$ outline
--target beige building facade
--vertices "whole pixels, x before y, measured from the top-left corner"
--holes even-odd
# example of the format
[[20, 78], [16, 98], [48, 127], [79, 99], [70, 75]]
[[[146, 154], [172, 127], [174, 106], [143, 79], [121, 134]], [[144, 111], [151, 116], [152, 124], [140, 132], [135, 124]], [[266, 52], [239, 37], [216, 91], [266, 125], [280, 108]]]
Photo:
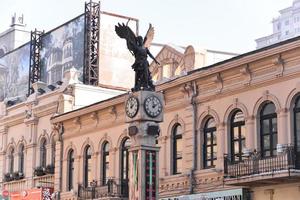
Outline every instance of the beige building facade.
[[[299, 136], [299, 77], [300, 46], [299, 37], [291, 40], [274, 45], [266, 49], [250, 52], [208, 67], [192, 71], [186, 75], [156, 86], [157, 91], [163, 92], [165, 102], [164, 117], [164, 122], [160, 125], [161, 133], [157, 140], [157, 145], [160, 149], [159, 156], [159, 194], [161, 199], [216, 199], [220, 198], [265, 200], [269, 199], [278, 200], [282, 199], [295, 200], [299, 197]], [[61, 199], [71, 199], [82, 198], [87, 199], [93, 195], [98, 198], [109, 197], [126, 197], [128, 176], [127, 170], [130, 165], [127, 159], [128, 151], [130, 147], [130, 140], [125, 122], [124, 103], [127, 93], [86, 107], [53, 117], [52, 123], [64, 127], [59, 148], [63, 151], [61, 162], [61, 172], [55, 171], [59, 178], [55, 179], [55, 186], [60, 185], [55, 191], [61, 191]]]

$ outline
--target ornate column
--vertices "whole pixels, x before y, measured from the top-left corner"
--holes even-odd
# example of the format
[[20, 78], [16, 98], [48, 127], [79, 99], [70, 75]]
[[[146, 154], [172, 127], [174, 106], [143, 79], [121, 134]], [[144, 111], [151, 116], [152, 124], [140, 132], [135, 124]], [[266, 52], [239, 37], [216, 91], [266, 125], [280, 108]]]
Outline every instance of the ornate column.
[[222, 170], [224, 166], [224, 162], [225, 144], [225, 124], [222, 122], [217, 125], [217, 158], [216, 169]]
[[160, 174], [161, 172], [161, 175], [165, 176], [169, 175], [167, 173], [167, 157], [168, 159], [167, 152], [167, 142], [168, 136], [162, 136], [160, 139], [162, 145], [161, 148], [161, 152], [163, 156], [159, 157], [161, 158], [160, 161], [161, 165], [159, 169], [160, 170], [161, 168]]
[[116, 156], [117, 148], [115, 147], [116, 148], [111, 148], [110, 151], [110, 160], [111, 158], [109, 165], [110, 165], [109, 168], [109, 177], [114, 178], [116, 178], [118, 173], [117, 171], [116, 173], [116, 169], [120, 169], [116, 166], [120, 166], [116, 163]]
[[[60, 175], [64, 175], [67, 173], [62, 173], [61, 170], [64, 172], [66, 172], [66, 169], [65, 171], [67, 164], [67, 158], [63, 158], [63, 155], [61, 155], [62, 142], [61, 141], [57, 141], [55, 147], [56, 148], [55, 155], [55, 166], [54, 183], [54, 191], [60, 191], [60, 190], [59, 186], [61, 181], [65, 179]], [[62, 167], [61, 169], [61, 165], [62, 163]], [[61, 188], [64, 188], [64, 184], [63, 187]], [[63, 162], [60, 161], [62, 160]]]

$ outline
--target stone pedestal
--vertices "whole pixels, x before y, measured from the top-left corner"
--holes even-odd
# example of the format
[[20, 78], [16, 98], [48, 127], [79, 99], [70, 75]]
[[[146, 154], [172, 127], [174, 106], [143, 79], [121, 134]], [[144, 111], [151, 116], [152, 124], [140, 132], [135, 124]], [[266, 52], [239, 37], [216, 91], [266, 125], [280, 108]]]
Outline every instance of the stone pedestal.
[[156, 139], [159, 134], [159, 122], [162, 122], [163, 118], [163, 97], [161, 93], [146, 91], [140, 91], [135, 93], [129, 94], [125, 104], [126, 118], [126, 122], [129, 123], [128, 132], [131, 139], [131, 146], [129, 150], [129, 160], [130, 164], [129, 175], [129, 200], [154, 200], [158, 199], [158, 189], [159, 173], [158, 171], [159, 149], [156, 145]]

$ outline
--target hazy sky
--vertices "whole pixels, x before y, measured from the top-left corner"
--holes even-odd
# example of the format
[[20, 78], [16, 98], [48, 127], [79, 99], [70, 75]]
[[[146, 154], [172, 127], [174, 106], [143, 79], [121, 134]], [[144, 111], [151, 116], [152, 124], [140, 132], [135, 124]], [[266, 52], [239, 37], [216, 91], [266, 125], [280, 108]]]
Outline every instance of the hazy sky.
[[[169, 43], [186, 46], [190, 44], [196, 47], [240, 53], [256, 49], [254, 39], [273, 33], [272, 32], [271, 20], [279, 15], [278, 11], [291, 5], [293, 0], [102, 0], [101, 3], [102, 10], [116, 13], [133, 17], [140, 19], [140, 33], [144, 33], [148, 27], [148, 23], [151, 22], [155, 28], [156, 34], [154, 42], [165, 43]], [[6, 30], [10, 23], [11, 17], [14, 12], [24, 13], [29, 30], [36, 28], [47, 31], [71, 19], [84, 12], [84, 0], [0, 0], [0, 32]]]

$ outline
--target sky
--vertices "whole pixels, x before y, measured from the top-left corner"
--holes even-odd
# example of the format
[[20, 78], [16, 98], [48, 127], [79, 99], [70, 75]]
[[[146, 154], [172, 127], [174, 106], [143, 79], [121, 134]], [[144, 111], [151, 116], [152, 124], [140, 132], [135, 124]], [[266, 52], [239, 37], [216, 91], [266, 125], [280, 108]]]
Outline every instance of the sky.
[[[293, 0], [101, 0], [101, 9], [105, 11], [133, 17], [140, 19], [140, 33], [144, 34], [147, 30], [149, 22], [155, 27], [155, 35], [154, 42], [168, 44], [173, 44], [183, 46], [193, 45], [196, 49], [200, 48], [238, 53], [244, 53], [255, 49], [256, 44], [254, 40], [260, 37], [268, 35], [272, 33], [272, 19], [279, 16], [279, 10], [292, 5]], [[81, 14], [84, 12], [84, 0], [0, 0], [0, 33], [9, 27], [13, 13], [23, 13], [25, 21], [29, 30], [35, 29], [48, 31]]]

